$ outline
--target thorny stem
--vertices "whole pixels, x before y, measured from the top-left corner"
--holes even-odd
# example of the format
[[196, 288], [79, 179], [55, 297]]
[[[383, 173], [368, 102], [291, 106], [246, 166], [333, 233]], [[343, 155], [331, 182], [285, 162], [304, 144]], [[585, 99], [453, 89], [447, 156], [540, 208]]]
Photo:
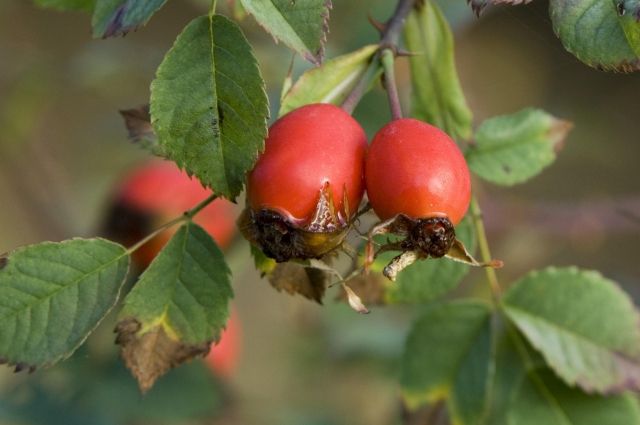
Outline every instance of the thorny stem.
[[187, 211], [182, 215], [171, 220], [164, 224], [129, 248], [126, 250], [127, 254], [131, 254], [140, 248], [167, 229], [185, 221], [190, 220], [203, 209], [217, 198], [217, 194], [212, 194], [193, 208]]
[[368, 68], [354, 88], [349, 94], [341, 106], [347, 113], [352, 113], [356, 106], [369, 88], [379, 75], [380, 71], [380, 61], [382, 57], [382, 51], [387, 49], [396, 50], [401, 31], [404, 25], [406, 18], [414, 6], [417, 0], [399, 0], [392, 16], [384, 25], [384, 29], [381, 34], [381, 38], [379, 43], [380, 49], [373, 58]]
[[381, 60], [384, 70], [384, 80], [393, 119], [397, 120], [402, 118], [402, 113], [398, 91], [395, 79], [394, 64], [395, 56], [392, 50], [386, 47], [381, 54]]

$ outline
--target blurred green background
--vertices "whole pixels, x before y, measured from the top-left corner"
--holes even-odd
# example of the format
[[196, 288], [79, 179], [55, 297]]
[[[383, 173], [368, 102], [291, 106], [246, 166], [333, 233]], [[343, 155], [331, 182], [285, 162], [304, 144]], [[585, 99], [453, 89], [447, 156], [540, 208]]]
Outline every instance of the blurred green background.
[[[242, 354], [237, 372], [226, 379], [214, 377], [198, 362], [169, 374], [144, 398], [137, 393], [133, 381], [117, 360], [110, 319], [70, 361], [30, 375], [14, 375], [9, 368], [0, 368], [0, 424], [207, 424], [386, 425], [400, 423], [401, 413], [396, 375], [405, 333], [417, 307], [375, 307], [369, 316], [360, 316], [328, 297], [324, 306], [276, 292], [250, 268], [247, 244], [238, 240], [229, 253], [234, 276], [235, 302], [243, 331]], [[523, 7], [494, 7], [477, 21], [463, 0], [440, 1], [456, 32], [458, 69], [477, 123], [496, 115], [535, 105], [576, 124], [556, 163], [529, 183], [506, 190], [476, 182], [495, 258], [504, 259], [506, 266], [499, 275], [507, 283], [531, 269], [553, 264], [598, 269], [640, 298], [640, 273], [637, 250], [640, 233], [640, 180], [637, 163], [640, 156], [640, 75], [607, 74], [585, 67], [564, 50], [553, 34], [545, 0]], [[206, 3], [195, 1], [170, 1], [144, 28], [119, 39], [91, 40], [88, 15], [39, 9], [26, 0], [0, 0], [0, 200], [0, 253], [37, 241], [96, 235], [115, 187], [126, 171], [148, 155], [128, 142], [118, 110], [147, 103], [153, 73], [178, 33], [192, 18], [206, 12]], [[332, 13], [327, 58], [377, 40], [377, 33], [367, 21], [367, 14], [384, 21], [395, 5], [390, 0], [358, 1], [335, 0]], [[273, 116], [291, 55], [247, 17], [241, 24], [253, 45], [267, 83]], [[370, 136], [390, 118], [384, 93], [379, 89], [366, 96], [355, 113]], [[487, 296], [482, 272], [473, 271], [458, 292]], [[401, 93], [408, 94], [408, 69], [401, 59], [398, 72]], [[297, 58], [296, 75], [309, 66]]]

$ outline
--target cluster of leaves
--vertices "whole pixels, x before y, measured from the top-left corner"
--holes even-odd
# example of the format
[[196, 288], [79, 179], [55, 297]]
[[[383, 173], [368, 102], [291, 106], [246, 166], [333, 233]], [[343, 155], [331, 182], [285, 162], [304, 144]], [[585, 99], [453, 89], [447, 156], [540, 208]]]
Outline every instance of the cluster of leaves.
[[[609, 280], [587, 270], [551, 268], [533, 272], [514, 284], [492, 307], [474, 299], [432, 304], [414, 324], [404, 356], [402, 383], [406, 400], [412, 406], [446, 400], [450, 415], [460, 424], [587, 424], [610, 425], [640, 423], [637, 401], [625, 391], [639, 389], [640, 337], [637, 312], [628, 297]], [[221, 196], [234, 200], [242, 191], [245, 176], [262, 149], [267, 129], [268, 104], [263, 81], [251, 47], [237, 23], [215, 13], [215, 1], [208, 15], [196, 18], [185, 27], [159, 67], [151, 89], [150, 109], [128, 114], [133, 135], [144, 139], [154, 152], [171, 159]], [[75, 239], [60, 243], [46, 243], [20, 248], [0, 258], [0, 358], [19, 369], [50, 365], [71, 355], [119, 300], [133, 250], [102, 239]], [[177, 232], [124, 299], [117, 330], [125, 361], [145, 391], [168, 369], [208, 350], [210, 343], [218, 338], [228, 316], [228, 304], [232, 294], [229, 272], [223, 256], [211, 237], [185, 215]], [[571, 125], [540, 110], [530, 109], [487, 120], [473, 131], [472, 118], [455, 71], [452, 35], [445, 18], [433, 2], [425, 1], [411, 11], [403, 32], [412, 74], [412, 116], [438, 125], [462, 143], [471, 170], [480, 178], [505, 187], [529, 180], [551, 164]], [[637, 70], [640, 31], [637, 1], [551, 0], [551, 14], [556, 30], [566, 47], [586, 63], [606, 69]], [[321, 63], [330, 5], [327, 0], [242, 0], [240, 4], [270, 33], [314, 64]], [[363, 78], [373, 82], [380, 71], [376, 46], [369, 46], [323, 63], [284, 88], [280, 114], [311, 102], [342, 103]], [[370, 300], [382, 303], [427, 303], [454, 289], [469, 270], [465, 265], [444, 261], [421, 261], [401, 272], [395, 285], [383, 280], [375, 272], [361, 282]], [[95, 37], [119, 36], [145, 23], [167, 0], [36, 0], [40, 5], [91, 11]], [[459, 236], [472, 248], [480, 224], [477, 207], [458, 229]], [[316, 263], [301, 269], [308, 297], [320, 300]], [[523, 3], [519, 1], [471, 1], [477, 11], [490, 3]], [[280, 289], [301, 293], [299, 282], [292, 279]], [[273, 265], [261, 262], [266, 271]], [[596, 31], [607, 37], [592, 37]]]

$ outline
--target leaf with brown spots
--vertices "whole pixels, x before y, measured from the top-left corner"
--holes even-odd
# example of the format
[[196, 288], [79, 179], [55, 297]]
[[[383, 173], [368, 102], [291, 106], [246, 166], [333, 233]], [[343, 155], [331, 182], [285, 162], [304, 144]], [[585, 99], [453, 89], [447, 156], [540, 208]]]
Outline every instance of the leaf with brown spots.
[[127, 365], [138, 380], [141, 390], [146, 391], [152, 386], [156, 379], [172, 368], [196, 356], [207, 353], [211, 342], [217, 340], [227, 321], [229, 312], [229, 301], [233, 295], [230, 283], [230, 272], [219, 249], [212, 238], [199, 225], [189, 222], [180, 228], [143, 274], [126, 298], [116, 330], [118, 334], [117, 341], [122, 347], [122, 354]]
[[140, 389], [143, 393], [149, 390], [158, 378], [171, 369], [198, 356], [202, 356], [208, 353], [210, 348], [210, 343], [206, 342], [198, 344], [185, 344], [169, 336], [162, 326], [155, 326], [145, 332], [141, 332], [141, 323], [134, 319], [127, 319], [120, 322], [115, 330], [118, 334], [116, 343], [122, 346], [122, 356], [126, 365], [138, 381]]

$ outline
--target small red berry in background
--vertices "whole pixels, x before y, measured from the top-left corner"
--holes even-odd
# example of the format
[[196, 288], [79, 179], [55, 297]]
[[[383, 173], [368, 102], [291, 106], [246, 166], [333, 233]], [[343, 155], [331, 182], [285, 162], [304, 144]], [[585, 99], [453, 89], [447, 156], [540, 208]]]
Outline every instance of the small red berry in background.
[[387, 220], [401, 213], [415, 219], [438, 217], [448, 218], [454, 226], [458, 224], [464, 216], [469, 206], [471, 195], [470, 173], [463, 155], [453, 140], [444, 132], [436, 127], [414, 119], [399, 119], [391, 122], [378, 131], [372, 142], [367, 157], [365, 170], [368, 199], [374, 210], [381, 220]]
[[[130, 246], [153, 231], [157, 227], [191, 209], [210, 195], [211, 191], [204, 188], [196, 178], [191, 178], [172, 162], [160, 160], [152, 160], [134, 169], [125, 177], [116, 194], [109, 217], [106, 231], [110, 237]], [[236, 212], [235, 206], [230, 202], [223, 199], [216, 199], [194, 217], [194, 221], [207, 231], [221, 248], [228, 246], [234, 236]], [[161, 233], [133, 254], [134, 262], [142, 269], [146, 268], [175, 232], [177, 225]]]
[[239, 358], [241, 347], [241, 331], [239, 319], [236, 312], [232, 309], [227, 325], [221, 336], [220, 341], [216, 344], [212, 344], [211, 349], [205, 360], [207, 365], [218, 375], [224, 377], [229, 377], [235, 372]]
[[247, 186], [248, 214], [245, 236], [263, 250], [265, 254], [279, 261], [287, 261], [293, 258], [317, 258], [333, 249], [343, 241], [350, 220], [356, 213], [364, 193], [364, 163], [367, 146], [366, 136], [360, 125], [344, 110], [331, 104], [310, 104], [299, 108], [278, 119], [270, 128], [263, 153], [250, 173]]

